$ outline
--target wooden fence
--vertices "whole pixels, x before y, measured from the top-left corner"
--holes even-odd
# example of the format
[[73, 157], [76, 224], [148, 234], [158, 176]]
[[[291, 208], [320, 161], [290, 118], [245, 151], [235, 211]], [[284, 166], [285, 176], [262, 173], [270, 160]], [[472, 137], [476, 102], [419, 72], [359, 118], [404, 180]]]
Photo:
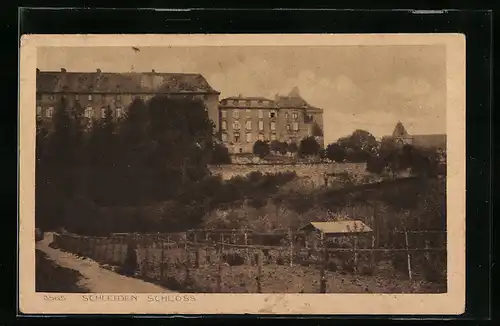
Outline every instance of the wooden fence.
[[262, 286], [263, 267], [267, 265], [300, 266], [312, 266], [319, 270], [320, 293], [327, 293], [327, 271], [347, 267], [350, 273], [360, 273], [360, 266], [373, 266], [384, 257], [393, 260], [398, 257], [403, 261], [409, 281], [414, 278], [417, 265], [422, 261], [431, 262], [431, 254], [436, 253], [446, 253], [445, 243], [435, 247], [426, 246], [422, 248], [412, 247], [409, 241], [410, 235], [417, 236], [433, 233], [422, 231], [410, 231], [402, 232], [405, 239], [405, 248], [377, 248], [373, 246], [365, 248], [356, 245], [349, 247], [333, 247], [324, 242], [317, 248], [308, 248], [295, 240], [303, 235], [301, 232], [282, 232], [273, 235], [287, 240], [278, 245], [250, 244], [248, 239], [255, 239], [258, 233], [232, 230], [191, 230], [185, 233], [168, 234], [132, 235], [116, 234], [110, 237], [90, 237], [70, 235], [56, 235], [54, 239], [55, 246], [78, 255], [88, 257], [98, 262], [118, 266], [124, 265], [130, 252], [136, 254], [137, 266], [136, 271], [142, 278], [161, 280], [168, 276], [169, 270], [184, 269], [187, 275], [194, 269], [202, 269], [211, 266], [216, 268], [217, 272], [215, 292], [221, 292], [222, 272], [225, 268], [241, 265], [252, 266], [251, 270], [255, 272], [256, 288], [255, 292], [259, 293], [263, 291]]

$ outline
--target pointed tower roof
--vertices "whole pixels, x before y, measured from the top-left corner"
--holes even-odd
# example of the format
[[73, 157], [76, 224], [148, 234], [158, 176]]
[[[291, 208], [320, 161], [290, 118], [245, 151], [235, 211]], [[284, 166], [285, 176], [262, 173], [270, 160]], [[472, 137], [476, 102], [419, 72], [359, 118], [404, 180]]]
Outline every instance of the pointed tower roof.
[[299, 89], [296, 85], [295, 87], [293, 87], [288, 96], [291, 97], [295, 97], [299, 98], [301, 97], [300, 94]]
[[402, 137], [409, 136], [409, 135], [402, 123], [399, 120], [398, 123], [396, 125], [392, 135], [394, 137]]

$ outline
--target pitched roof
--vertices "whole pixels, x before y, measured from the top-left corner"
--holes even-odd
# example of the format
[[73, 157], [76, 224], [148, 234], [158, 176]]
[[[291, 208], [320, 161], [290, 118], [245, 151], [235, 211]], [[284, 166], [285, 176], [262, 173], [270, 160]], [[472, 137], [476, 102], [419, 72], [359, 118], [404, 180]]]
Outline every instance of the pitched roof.
[[300, 229], [301, 231], [306, 230], [316, 229], [323, 233], [327, 234], [332, 233], [353, 233], [372, 232], [373, 230], [368, 226], [361, 221], [357, 220], [351, 220], [347, 221], [323, 222], [311, 222]]
[[428, 135], [413, 135], [412, 138], [412, 144], [415, 146], [429, 148], [436, 148], [445, 149], [446, 147], [447, 139], [446, 134], [430, 134]]
[[398, 122], [396, 125], [392, 135], [394, 137], [404, 137], [409, 135], [405, 128], [401, 122]]
[[84, 93], [88, 92], [117, 93], [195, 93], [219, 93], [212, 88], [204, 77], [200, 74], [166, 73], [147, 72], [145, 73], [103, 73], [99, 71], [95, 72], [37, 72], [36, 88], [38, 92], [52, 93], [53, 92], [79, 92]]

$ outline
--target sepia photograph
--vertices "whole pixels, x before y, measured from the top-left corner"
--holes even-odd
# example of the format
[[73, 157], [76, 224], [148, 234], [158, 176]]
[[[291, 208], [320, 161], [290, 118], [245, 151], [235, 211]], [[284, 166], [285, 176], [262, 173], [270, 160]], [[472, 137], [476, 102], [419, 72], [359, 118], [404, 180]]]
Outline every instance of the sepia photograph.
[[[378, 295], [383, 309], [398, 310], [395, 298], [383, 308], [383, 294], [413, 296], [418, 305], [405, 304], [405, 310], [433, 304], [417, 295], [435, 296], [441, 303], [430, 309], [445, 309], [446, 296], [458, 291], [458, 305], [451, 309], [462, 309], [464, 271], [465, 181], [464, 63], [465, 40], [457, 35], [415, 35], [415, 43], [411, 37], [343, 36], [330, 43], [319, 36], [307, 42], [307, 36], [193, 36], [192, 38], [46, 36], [35, 39], [21, 67], [30, 80], [21, 113], [28, 122], [22, 125], [29, 145], [29, 208], [21, 216], [20, 252], [32, 250], [22, 260], [29, 260], [31, 295], [43, 295], [42, 301], [68, 313], [76, 304], [163, 303], [164, 313], [179, 313], [203, 305], [217, 305], [214, 311], [232, 313], [247, 297], [244, 294], [267, 294], [239, 308], [239, 313], [252, 313], [257, 301], [273, 301], [256, 310], [260, 313], [274, 313], [280, 303], [288, 313], [314, 312], [312, 305], [323, 302], [325, 312], [330, 295], [346, 306], [350, 300], [344, 294], [363, 295], [376, 300]], [[463, 51], [450, 61], [450, 42]], [[231, 294], [220, 301], [209, 294]], [[450, 182], [456, 182], [450, 199]], [[363, 306], [363, 299], [349, 303]]]

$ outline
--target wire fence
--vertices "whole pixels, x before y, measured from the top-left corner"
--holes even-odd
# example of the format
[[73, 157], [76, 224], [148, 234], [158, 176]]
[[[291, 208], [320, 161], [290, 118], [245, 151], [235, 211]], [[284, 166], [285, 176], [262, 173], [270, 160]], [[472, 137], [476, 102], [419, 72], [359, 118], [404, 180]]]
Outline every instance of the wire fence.
[[[116, 266], [118, 271], [124, 271], [147, 280], [157, 281], [172, 289], [199, 292], [247, 292], [256, 293], [269, 292], [266, 288], [279, 287], [277, 278], [294, 279], [296, 284], [302, 282], [316, 284], [309, 292], [330, 293], [328, 282], [333, 283], [331, 273], [340, 273], [352, 275], [373, 275], [382, 274], [387, 269], [395, 270], [410, 282], [421, 279], [446, 279], [446, 242], [445, 231], [405, 231], [395, 232], [394, 239], [403, 238], [403, 246], [390, 248], [376, 247], [373, 236], [355, 236], [339, 238], [321, 238], [319, 242], [309, 243], [307, 233], [288, 230], [270, 233], [259, 233], [246, 230], [191, 230], [183, 233], [155, 234], [114, 234], [108, 237], [93, 237], [70, 234], [55, 234], [53, 245], [66, 251], [89, 258], [101, 263]], [[305, 290], [292, 284], [287, 290], [300, 292]], [[301, 274], [304, 281], [299, 280]], [[276, 289], [278, 293], [284, 289]]]

